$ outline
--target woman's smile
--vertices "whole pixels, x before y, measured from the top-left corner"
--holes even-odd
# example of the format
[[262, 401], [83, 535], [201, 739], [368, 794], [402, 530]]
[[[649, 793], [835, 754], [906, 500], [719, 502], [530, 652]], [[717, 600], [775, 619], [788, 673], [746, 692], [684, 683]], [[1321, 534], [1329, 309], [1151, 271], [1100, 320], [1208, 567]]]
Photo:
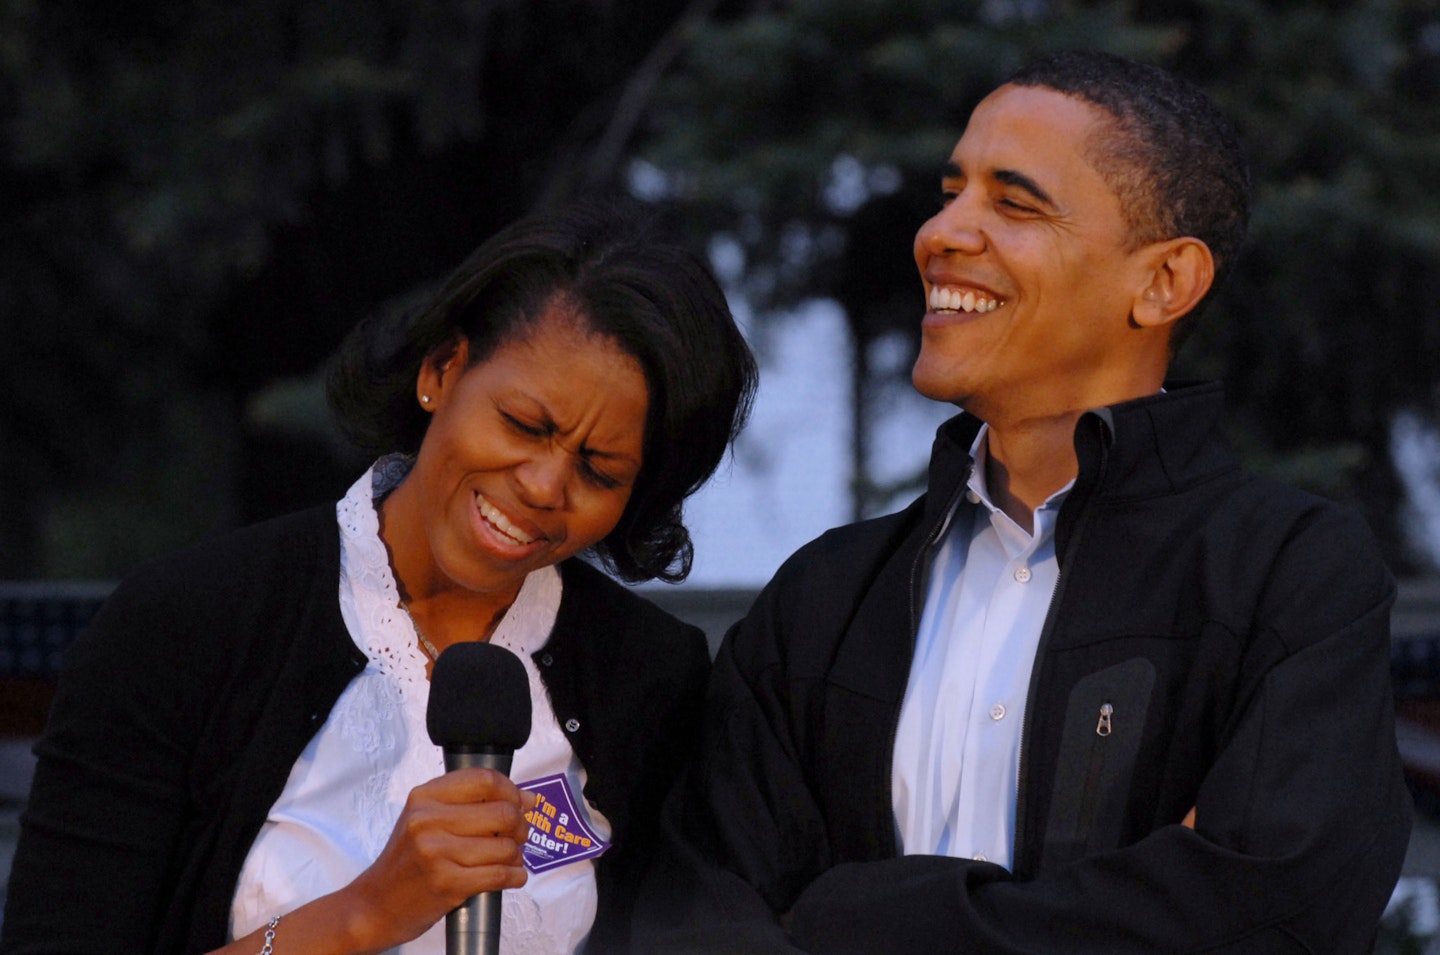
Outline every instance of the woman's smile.
[[477, 491], [474, 495], [481, 532], [488, 538], [498, 537], [502, 544], [507, 544], [520, 551], [533, 548], [541, 539], [537, 534], [527, 533], [507, 517], [502, 510]]

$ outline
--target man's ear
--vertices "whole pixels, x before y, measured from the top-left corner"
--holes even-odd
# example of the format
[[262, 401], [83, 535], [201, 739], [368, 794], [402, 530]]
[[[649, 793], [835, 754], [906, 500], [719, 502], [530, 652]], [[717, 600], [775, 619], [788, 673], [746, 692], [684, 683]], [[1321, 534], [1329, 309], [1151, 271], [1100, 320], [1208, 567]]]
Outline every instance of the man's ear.
[[458, 380], [468, 364], [468, 339], [465, 335], [459, 333], [428, 354], [422, 362], [416, 381], [416, 396], [423, 408], [428, 411], [434, 411], [443, 401], [445, 396]]
[[1136, 326], [1143, 327], [1168, 327], [1195, 308], [1210, 289], [1214, 280], [1214, 259], [1207, 245], [1195, 237], [1181, 237], [1151, 244], [1141, 251], [1147, 267], [1144, 284], [1139, 290], [1132, 307], [1131, 317]]

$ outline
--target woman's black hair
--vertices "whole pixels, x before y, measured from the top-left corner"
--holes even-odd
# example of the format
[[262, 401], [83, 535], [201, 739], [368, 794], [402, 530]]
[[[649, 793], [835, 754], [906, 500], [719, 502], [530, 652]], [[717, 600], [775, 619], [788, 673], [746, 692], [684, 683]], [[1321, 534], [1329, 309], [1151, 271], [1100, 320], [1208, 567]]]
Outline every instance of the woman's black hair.
[[693, 561], [693, 546], [682, 519], [683, 501], [711, 476], [748, 415], [757, 380], [756, 364], [716, 280], [699, 256], [657, 234], [655, 221], [630, 204], [589, 201], [519, 220], [484, 242], [449, 278], [431, 304], [416, 311], [380, 313], [361, 322], [344, 340], [328, 372], [327, 395], [340, 427], [349, 439], [367, 452], [418, 451], [430, 419], [416, 400], [416, 383], [423, 361], [463, 335], [468, 339], [470, 364], [486, 361], [501, 344], [521, 339], [554, 303], [640, 362], [649, 392], [642, 467], [620, 522], [594, 549], [601, 561], [624, 580], [684, 580]]

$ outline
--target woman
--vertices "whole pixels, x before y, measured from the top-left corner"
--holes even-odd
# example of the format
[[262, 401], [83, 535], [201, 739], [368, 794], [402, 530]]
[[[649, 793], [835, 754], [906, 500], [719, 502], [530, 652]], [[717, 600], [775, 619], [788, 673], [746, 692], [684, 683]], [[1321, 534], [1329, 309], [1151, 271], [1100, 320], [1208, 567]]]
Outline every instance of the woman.
[[[443, 952], [443, 915], [470, 895], [504, 888], [502, 945], [513, 954], [624, 948], [630, 900], [662, 797], [685, 752], [709, 663], [702, 636], [575, 558], [588, 551], [625, 580], [683, 579], [692, 559], [680, 505], [712, 473], [748, 411], [756, 370], [717, 285], [700, 262], [606, 207], [585, 206], [521, 222], [486, 241], [414, 319], [362, 323], [343, 346], [329, 382], [332, 402], [352, 437], [384, 454], [339, 503], [258, 525], [145, 568], [122, 584], [68, 655], [45, 736], [14, 865], [5, 923], [5, 952]], [[530, 674], [533, 726], [508, 778], [479, 768], [448, 773], [423, 728], [430, 664], [447, 645], [485, 639], [515, 651]]]

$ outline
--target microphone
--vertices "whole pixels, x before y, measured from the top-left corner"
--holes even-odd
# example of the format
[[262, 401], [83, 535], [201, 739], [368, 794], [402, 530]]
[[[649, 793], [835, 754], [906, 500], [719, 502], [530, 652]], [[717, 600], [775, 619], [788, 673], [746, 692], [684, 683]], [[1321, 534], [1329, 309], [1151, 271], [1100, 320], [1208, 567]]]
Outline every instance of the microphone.
[[[426, 716], [427, 731], [433, 743], [443, 748], [446, 772], [472, 767], [491, 768], [508, 776], [514, 750], [526, 743], [531, 727], [531, 703], [528, 678], [522, 661], [507, 649], [484, 642], [460, 642], [447, 647], [433, 664]], [[446, 915], [446, 955], [499, 955], [502, 892], [496, 890], [475, 895]]]

